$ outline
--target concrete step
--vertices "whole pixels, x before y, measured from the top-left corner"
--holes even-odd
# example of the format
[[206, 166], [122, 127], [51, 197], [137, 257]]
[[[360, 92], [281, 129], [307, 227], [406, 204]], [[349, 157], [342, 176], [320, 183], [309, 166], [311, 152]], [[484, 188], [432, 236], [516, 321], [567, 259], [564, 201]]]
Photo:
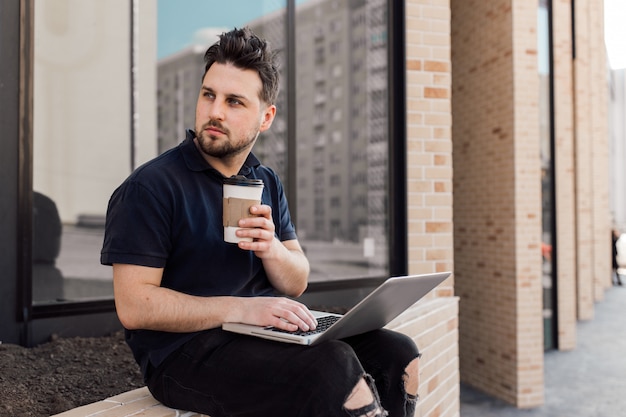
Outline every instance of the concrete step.
[[100, 401], [63, 412], [51, 417], [128, 417], [132, 416], [153, 417], [209, 417], [209, 416], [187, 411], [177, 410], [166, 407], [152, 397], [147, 387], [143, 387], [123, 393], [117, 395]]

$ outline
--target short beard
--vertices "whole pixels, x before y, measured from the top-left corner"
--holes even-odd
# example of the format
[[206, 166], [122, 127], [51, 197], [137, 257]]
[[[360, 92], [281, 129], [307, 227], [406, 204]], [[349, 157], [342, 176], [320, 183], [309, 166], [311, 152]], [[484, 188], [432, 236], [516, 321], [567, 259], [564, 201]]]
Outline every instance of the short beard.
[[216, 158], [227, 158], [235, 156], [249, 149], [256, 139], [258, 135], [258, 130], [247, 136], [243, 141], [235, 143], [229, 140], [223, 141], [219, 143], [215, 141], [215, 137], [204, 133], [204, 128], [207, 126], [214, 126], [222, 130], [227, 137], [231, 140], [230, 132], [225, 129], [217, 122], [210, 121], [199, 129], [196, 129], [196, 136], [199, 147], [202, 152], [207, 155]]

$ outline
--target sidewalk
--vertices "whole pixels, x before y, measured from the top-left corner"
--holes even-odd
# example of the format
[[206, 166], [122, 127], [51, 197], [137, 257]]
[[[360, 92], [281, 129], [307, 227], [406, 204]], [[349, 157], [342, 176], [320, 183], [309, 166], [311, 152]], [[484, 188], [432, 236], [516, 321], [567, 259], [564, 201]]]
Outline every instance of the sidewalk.
[[520, 410], [502, 401], [491, 398], [469, 387], [461, 385], [460, 417], [609, 417], [626, 416], [626, 287], [612, 287], [606, 291], [604, 300], [595, 304], [595, 317], [591, 320], [579, 323], [577, 327], [577, 345], [575, 350], [564, 352], [550, 351], [545, 353], [545, 404], [539, 408], [527, 410]]

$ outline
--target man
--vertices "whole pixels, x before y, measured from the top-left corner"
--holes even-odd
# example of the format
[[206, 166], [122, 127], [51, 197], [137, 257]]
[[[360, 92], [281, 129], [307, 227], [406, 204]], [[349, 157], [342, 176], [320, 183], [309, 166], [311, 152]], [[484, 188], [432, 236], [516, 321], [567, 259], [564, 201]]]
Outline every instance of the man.
[[[384, 329], [340, 341], [332, 341], [314, 346], [300, 346], [230, 333], [220, 329], [223, 322], [240, 322], [281, 328], [289, 331], [314, 329], [317, 323], [307, 307], [293, 299], [306, 290], [309, 265], [296, 236], [281, 183], [274, 171], [262, 165], [251, 152], [259, 133], [269, 129], [276, 114], [275, 100], [278, 92], [278, 71], [268, 44], [246, 28], [229, 31], [205, 52], [205, 72], [197, 102], [195, 127], [181, 144], [140, 167], [114, 192], [109, 203], [101, 263], [113, 266], [114, 292], [118, 316], [126, 331], [126, 337], [152, 394], [167, 406], [215, 416], [413, 416], [418, 384], [418, 351], [410, 338]], [[240, 220], [237, 236], [252, 238], [252, 242], [224, 243], [222, 232], [222, 179], [235, 175], [264, 180], [263, 202], [250, 208], [252, 217]]]
[[618, 242], [620, 238], [620, 232], [615, 228], [611, 230], [612, 244], [612, 269], [613, 273], [612, 278], [613, 285], [617, 285], [622, 286], [623, 284], [621, 278], [619, 269], [618, 256]]

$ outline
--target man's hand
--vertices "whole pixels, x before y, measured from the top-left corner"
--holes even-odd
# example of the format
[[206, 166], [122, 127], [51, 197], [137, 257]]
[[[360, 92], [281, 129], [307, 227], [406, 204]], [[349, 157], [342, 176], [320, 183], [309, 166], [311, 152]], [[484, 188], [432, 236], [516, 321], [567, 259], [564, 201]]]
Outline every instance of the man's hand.
[[279, 297], [255, 297], [251, 298], [241, 298], [241, 306], [231, 320], [239, 322], [264, 326], [270, 326], [289, 331], [295, 331], [299, 329], [305, 331], [314, 330], [317, 325], [317, 321], [313, 315], [305, 305], [291, 299]]
[[253, 242], [239, 242], [238, 245], [241, 249], [254, 251], [255, 255], [262, 260], [264, 268], [273, 287], [281, 293], [293, 297], [298, 297], [306, 290], [309, 271], [309, 264], [298, 241], [294, 239], [281, 242], [275, 235], [275, 226], [272, 219], [272, 210], [270, 206], [264, 205], [255, 205], [250, 208], [250, 213], [257, 216], [240, 220], [238, 226], [244, 228], [236, 231], [237, 236], [253, 238]]
[[272, 251], [273, 245], [281, 243], [275, 237], [275, 226], [271, 215], [272, 211], [271, 207], [267, 205], [255, 205], [250, 208], [250, 213], [255, 216], [239, 220], [238, 226], [243, 229], [238, 229], [235, 234], [239, 237], [248, 237], [253, 239], [253, 242], [241, 241], [238, 244], [241, 249], [254, 251], [257, 257], [261, 258], [275, 256]]

